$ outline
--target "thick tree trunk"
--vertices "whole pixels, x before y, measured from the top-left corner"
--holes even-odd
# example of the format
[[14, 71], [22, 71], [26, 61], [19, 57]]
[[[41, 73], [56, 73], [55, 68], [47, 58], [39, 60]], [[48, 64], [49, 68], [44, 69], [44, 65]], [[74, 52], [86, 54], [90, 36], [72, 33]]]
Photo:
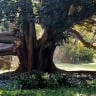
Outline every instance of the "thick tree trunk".
[[39, 69], [38, 67], [39, 70], [45, 72], [54, 73], [58, 70], [57, 69], [54, 64], [53, 59], [53, 57], [56, 46], [52, 45], [52, 46], [48, 46], [48, 43], [50, 45], [50, 41], [52, 38], [53, 31], [49, 29], [45, 29], [44, 33], [42, 37], [39, 41], [39, 46], [40, 46], [38, 55], [39, 57]]
[[[53, 31], [48, 29], [45, 29], [45, 31], [41, 39], [39, 40], [38, 41], [38, 45], [37, 43], [35, 29], [32, 29], [36, 27], [32, 24], [30, 24], [30, 27], [32, 27], [32, 28], [30, 28], [30, 30], [29, 34], [30, 32], [29, 38], [27, 43], [25, 37], [23, 38], [21, 46], [20, 44], [18, 45], [18, 40], [17, 42], [17, 43], [12, 43], [11, 44], [13, 46], [8, 46], [10, 47], [6, 46], [9, 45], [10, 45], [10, 42], [7, 42], [7, 44], [4, 44], [6, 45], [5, 47], [3, 46], [2, 50], [0, 50], [0, 55], [2, 52], [4, 56], [5, 55], [17, 55], [20, 61], [20, 65], [18, 69], [17, 68], [16, 72], [32, 72], [30, 71], [35, 70], [45, 72], [53, 73], [58, 72], [73, 73], [81, 73], [79, 74], [83, 73], [87, 74], [92, 73], [92, 74], [95, 72], [83, 71], [84, 70], [80, 71], [73, 71], [69, 72], [62, 70], [57, 69], [54, 64], [53, 59], [53, 57], [56, 46], [52, 45], [51, 47], [50, 45], [50, 41], [51, 43]], [[13, 42], [15, 41], [13, 40], [11, 40], [12, 39], [8, 37], [8, 41], [9, 39]], [[2, 51], [3, 49], [4, 51], [4, 52]], [[6, 54], [4, 54], [5, 51]], [[17, 40], [19, 39], [15, 39]], [[10, 53], [11, 51], [11, 54]]]
[[27, 66], [28, 61], [27, 63], [28, 59], [26, 49], [27, 48], [22, 47], [24, 48], [19, 48], [17, 51], [17, 55], [19, 59], [20, 64], [19, 65], [18, 70], [17, 68], [16, 72], [27, 72], [28, 71]]
[[31, 24], [27, 24], [26, 30], [24, 27], [24, 34], [25, 32], [23, 39], [22, 43], [23, 42], [21, 49], [20, 47], [17, 52], [20, 63], [20, 65], [18, 69], [16, 69], [20, 72], [25, 72], [26, 71], [31, 72], [32, 70], [36, 70], [37, 68], [37, 64], [38, 58], [37, 59], [36, 56], [38, 57], [37, 51], [37, 42], [36, 37], [35, 24], [33, 23], [29, 23]]
[[[55, 50], [55, 46], [47, 47], [46, 46], [50, 40], [52, 32], [53, 31], [51, 31], [48, 29], [46, 29], [42, 37], [38, 42], [38, 47], [37, 44], [36, 37], [32, 37], [35, 36], [36, 36], [36, 34], [34, 30], [35, 30], [34, 27], [35, 29], [34, 25], [31, 24], [30, 27], [29, 38], [28, 43], [27, 45], [25, 41], [25, 47], [24, 44], [20, 50], [19, 48], [18, 55], [20, 61], [20, 65], [18, 69], [20, 70], [17, 70], [22, 72], [26, 71], [31, 72], [33, 70], [37, 70], [45, 72], [50, 72], [48, 73], [52, 72], [52, 73], [56, 72], [56, 68], [53, 62], [53, 55]], [[49, 32], [50, 33], [51, 33], [49, 38], [48, 36]]]
[[39, 66], [40, 70], [40, 71], [52, 73], [55, 73], [57, 71], [53, 61], [53, 58], [55, 47], [51, 48], [42, 48], [40, 53], [39, 54], [40, 58], [39, 56], [40, 64], [40, 68]]

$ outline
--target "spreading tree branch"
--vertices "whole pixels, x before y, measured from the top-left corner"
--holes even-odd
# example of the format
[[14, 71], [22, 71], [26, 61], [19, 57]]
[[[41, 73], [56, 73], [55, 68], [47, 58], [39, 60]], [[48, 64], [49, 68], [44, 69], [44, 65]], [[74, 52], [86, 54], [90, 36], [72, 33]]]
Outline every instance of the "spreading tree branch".
[[71, 28], [69, 29], [68, 30], [68, 31], [75, 35], [76, 35], [76, 36], [84, 45], [85, 46], [89, 48], [92, 48], [96, 50], [96, 46], [92, 45], [91, 43], [86, 41], [79, 32]]
[[0, 33], [0, 43], [8, 43], [6, 44], [14, 43], [14, 41], [18, 41], [20, 39], [16, 37], [12, 34], [8, 33]]
[[22, 42], [16, 37], [12, 34], [8, 33], [0, 33], [0, 56], [9, 55], [17, 55], [17, 51], [22, 44]]

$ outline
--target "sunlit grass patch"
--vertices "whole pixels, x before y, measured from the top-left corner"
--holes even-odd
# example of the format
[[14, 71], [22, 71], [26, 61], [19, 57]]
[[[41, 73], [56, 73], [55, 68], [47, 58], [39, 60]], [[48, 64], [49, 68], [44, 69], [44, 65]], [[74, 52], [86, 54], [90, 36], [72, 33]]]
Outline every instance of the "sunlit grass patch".
[[5, 91], [4, 90], [2, 91], [1, 89], [0, 94], [1, 92], [0, 96], [96, 96], [96, 88], [85, 88], [87, 87], [83, 88], [77, 88], [79, 89], [75, 88], [71, 87], [73, 88], [62, 88], [53, 90], [51, 89], [45, 89], [31, 90], [21, 90], [9, 91]]
[[74, 64], [70, 64], [64, 63], [66, 64], [56, 64], [57, 67], [61, 69], [67, 70], [67, 71], [80, 70], [86, 70], [89, 71], [87, 70], [92, 71], [96, 71], [96, 63], [88, 63]]

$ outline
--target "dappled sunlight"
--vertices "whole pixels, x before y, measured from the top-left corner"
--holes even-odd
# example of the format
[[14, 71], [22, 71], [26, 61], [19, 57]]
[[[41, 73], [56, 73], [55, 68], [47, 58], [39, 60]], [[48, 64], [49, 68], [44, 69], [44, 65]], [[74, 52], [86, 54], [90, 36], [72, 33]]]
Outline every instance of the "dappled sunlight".
[[[91, 55], [94, 56], [90, 58], [92, 58], [92, 63], [90, 59], [90, 61], [88, 60], [87, 62], [87, 58], [91, 59], [87, 56], [91, 56], [90, 54], [89, 52], [93, 51], [91, 50], [92, 51], [89, 50], [88, 54], [86, 49], [86, 53], [83, 54], [83, 58], [85, 58], [83, 61], [77, 61], [78, 59], [76, 56], [73, 63], [73, 61], [71, 61], [70, 56], [75, 56], [76, 53], [72, 53], [70, 54], [71, 51], [70, 50], [72, 50], [72, 46], [71, 48], [68, 44], [67, 48], [66, 45], [64, 46], [57, 47], [54, 53], [54, 55], [53, 60], [57, 68], [62, 69], [68, 71], [96, 71], [96, 58], [95, 54], [93, 55]], [[82, 45], [82, 50], [84, 50], [83, 47]], [[69, 47], [71, 49], [68, 50]], [[81, 52], [80, 54], [82, 55]], [[80, 51], [80, 48], [79, 49]], [[76, 52], [76, 49], [75, 50]], [[85, 54], [85, 57], [84, 56]]]
[[[10, 72], [14, 71], [18, 68], [20, 63], [19, 64], [19, 60], [17, 56], [2, 56], [2, 58], [0, 58], [0, 62], [1, 66], [0, 74], [8, 72]], [[1, 63], [2, 63], [2, 64], [1, 65]]]
[[40, 24], [35, 24], [36, 28], [36, 33], [37, 31], [36, 36], [37, 34], [37, 39], [40, 39], [41, 38], [43, 33], [44, 33], [44, 29], [42, 28]]
[[12, 56], [11, 66], [11, 70], [16, 70], [19, 66], [20, 63], [18, 57], [16, 56]]
[[15, 70], [0, 70], [0, 74], [6, 73], [9, 72], [13, 72]]
[[0, 96], [96, 96], [96, 39], [96, 0], [0, 0]]
[[56, 68], [57, 67], [64, 70], [69, 71], [84, 71], [82, 70], [87, 71], [96, 71], [96, 63], [89, 63], [87, 64], [56, 64]]
[[0, 91], [0, 95], [2, 95], [3, 91], [1, 89]]

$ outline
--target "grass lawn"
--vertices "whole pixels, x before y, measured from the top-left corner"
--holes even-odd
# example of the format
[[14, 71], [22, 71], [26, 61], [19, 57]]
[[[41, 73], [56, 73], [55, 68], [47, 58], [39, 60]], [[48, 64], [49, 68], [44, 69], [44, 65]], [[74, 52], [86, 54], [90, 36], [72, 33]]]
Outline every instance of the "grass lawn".
[[67, 70], [68, 71], [72, 71], [83, 70], [96, 71], [96, 63], [88, 63], [74, 64], [68, 64], [64, 63], [66, 64], [56, 64], [57, 67], [61, 69]]
[[61, 89], [57, 89], [53, 90], [55, 89], [50, 90], [52, 89], [47, 89], [33, 90], [21, 90], [11, 91], [7, 91], [1, 90], [0, 92], [0, 96], [96, 96], [96, 88], [59, 88]]

